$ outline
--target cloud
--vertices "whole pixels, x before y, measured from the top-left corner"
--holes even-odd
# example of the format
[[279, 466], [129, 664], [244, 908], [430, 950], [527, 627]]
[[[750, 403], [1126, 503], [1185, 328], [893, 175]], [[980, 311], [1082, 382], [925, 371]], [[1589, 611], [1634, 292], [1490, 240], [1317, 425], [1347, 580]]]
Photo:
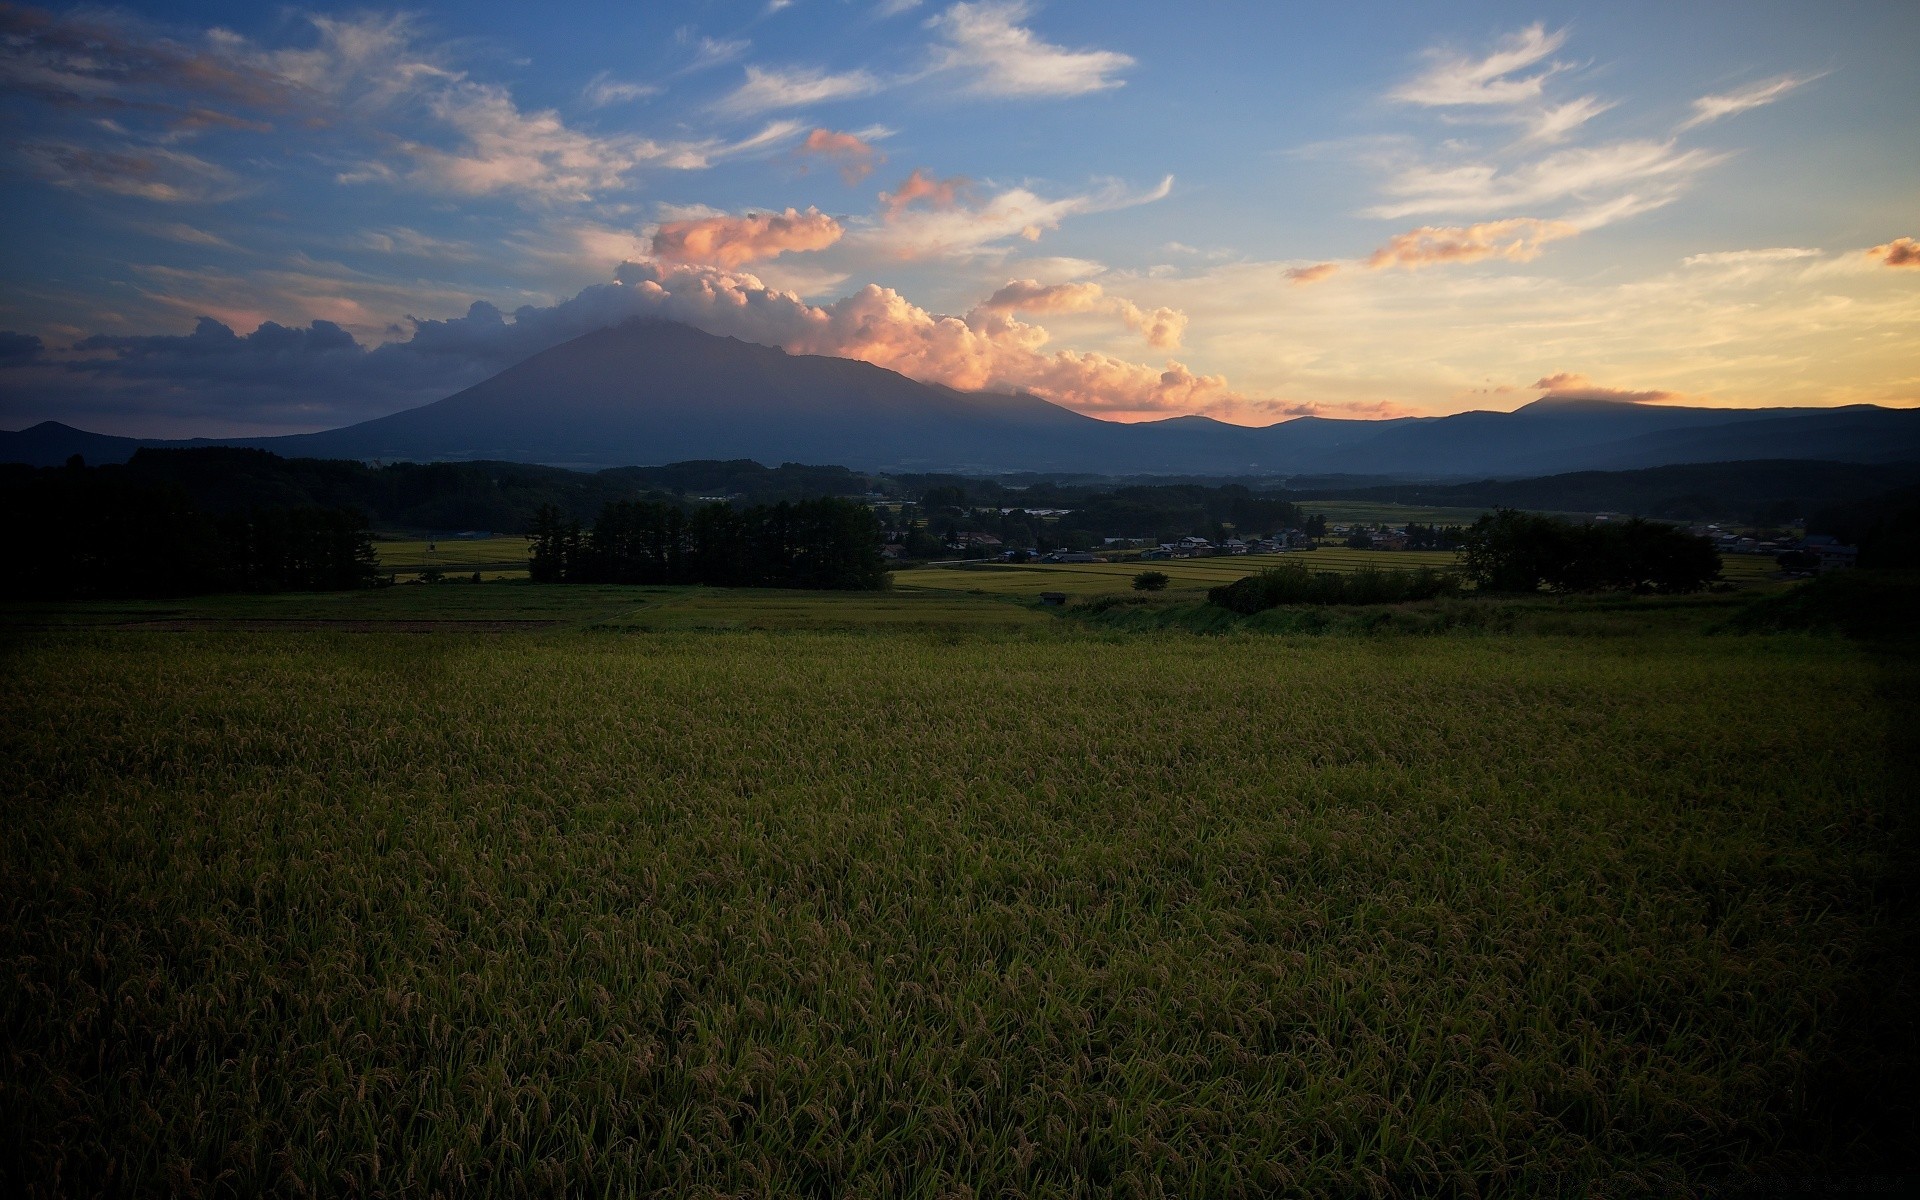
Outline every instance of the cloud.
[[819, 69], [795, 68], [784, 70], [750, 65], [745, 68], [746, 81], [716, 105], [720, 111], [737, 115], [800, 107], [869, 95], [882, 89], [881, 81], [863, 69], [834, 74]]
[[21, 365], [37, 359], [44, 348], [42, 339], [37, 336], [11, 331], [0, 331], [0, 365]]
[[1568, 218], [1587, 228], [1667, 202], [1697, 173], [1724, 160], [1725, 156], [1701, 150], [1679, 150], [1673, 142], [1635, 140], [1564, 149], [1507, 170], [1486, 162], [1448, 166], [1418, 165], [1402, 170], [1384, 189], [1396, 199], [1369, 208], [1366, 215], [1387, 219], [1427, 213], [1478, 213], [1538, 207], [1557, 201], [1612, 192], [1625, 194], [1610, 203], [1592, 205], [1585, 216]]
[[1542, 107], [1523, 118], [1527, 129], [1524, 141], [1545, 144], [1561, 142], [1581, 126], [1615, 107], [1616, 103], [1602, 101], [1593, 96], [1586, 96], [1564, 103]]
[[652, 238], [652, 251], [657, 258], [674, 263], [705, 263], [731, 268], [791, 252], [818, 251], [840, 240], [843, 230], [839, 222], [811, 207], [802, 213], [790, 207], [782, 213], [710, 217], [663, 223]]
[[[730, 145], [722, 139], [656, 140], [629, 132], [599, 134], [571, 127], [553, 110], [521, 108], [506, 87], [475, 80], [451, 62], [447, 47], [423, 44], [414, 20], [405, 16], [304, 16], [311, 44], [269, 49], [223, 29], [210, 30], [191, 46], [156, 34], [133, 18], [99, 13], [55, 17], [37, 10], [0, 7], [0, 82], [11, 92], [91, 119], [70, 123], [69, 135], [16, 150], [34, 172], [58, 185], [169, 202], [212, 202], [251, 190], [233, 167], [257, 170], [262, 159], [231, 159], [226, 167], [168, 146], [211, 128], [267, 131], [265, 116], [286, 117], [280, 136], [288, 142], [306, 132], [328, 130], [328, 157], [361, 155], [334, 172], [336, 182], [401, 185], [452, 196], [507, 195], [542, 204], [587, 202], [618, 188], [640, 167], [696, 170], [798, 132], [798, 126], [777, 122], [761, 134]], [[651, 85], [618, 81], [603, 73], [582, 92], [587, 104], [613, 103], [647, 94]]]
[[385, 254], [395, 254], [438, 261], [463, 263], [479, 261], [481, 256], [471, 245], [433, 237], [407, 227], [396, 226], [381, 230], [364, 231], [356, 240], [360, 246]]
[[1327, 262], [1285, 269], [1284, 275], [1295, 286], [1306, 286], [1322, 281], [1338, 272], [1339, 268], [1338, 264]]
[[1682, 260], [1683, 265], [1691, 267], [1710, 266], [1736, 266], [1754, 264], [1768, 264], [1818, 256], [1820, 252], [1815, 249], [1787, 247], [1699, 253], [1687, 256]]
[[737, 60], [751, 48], [751, 42], [746, 39], [717, 39], [702, 36], [698, 41], [695, 57], [677, 73], [683, 75], [707, 69]]
[[612, 78], [609, 72], [603, 71], [595, 75], [582, 90], [582, 99], [589, 107], [598, 108], [659, 95], [663, 90], [659, 85], [617, 80]]
[[1536, 380], [1530, 387], [1544, 391], [1541, 399], [1596, 400], [1620, 403], [1654, 403], [1683, 398], [1678, 393], [1662, 390], [1631, 390], [1599, 386], [1582, 374], [1569, 372], [1559, 372]]
[[232, 171], [194, 155], [155, 146], [123, 145], [97, 148], [66, 142], [39, 142], [20, 147], [19, 153], [39, 177], [56, 186], [78, 191], [115, 194], [165, 203], [208, 203], [234, 199], [249, 190]]
[[1525, 103], [1540, 96], [1545, 81], [1555, 68], [1518, 78], [1509, 77], [1536, 64], [1560, 48], [1567, 38], [1567, 30], [1547, 33], [1543, 25], [1537, 23], [1504, 39], [1492, 53], [1477, 59], [1439, 50], [1428, 53], [1431, 64], [1425, 73], [1389, 93], [1392, 99], [1423, 106], [1510, 105]]
[[1546, 242], [1578, 234], [1580, 228], [1566, 222], [1521, 217], [1466, 226], [1426, 226], [1396, 235], [1365, 260], [1370, 269], [1402, 268], [1410, 270], [1443, 263], [1466, 263], [1492, 258], [1523, 262], [1537, 257]]
[[1102, 312], [1117, 315], [1126, 327], [1139, 334], [1154, 348], [1176, 349], [1188, 323], [1186, 315], [1166, 306], [1145, 311], [1130, 300], [1107, 295], [1100, 285], [1093, 283], [1068, 283], [1045, 285], [1033, 279], [1011, 280], [977, 306], [967, 317], [972, 322], [977, 315], [1023, 312], [1036, 315]]
[[969, 182], [965, 177], [956, 176], [942, 181], [921, 168], [915, 168], [895, 191], [879, 193], [879, 197], [885, 217], [890, 220], [896, 218], [911, 205], [923, 200], [930, 209], [945, 210], [953, 207], [961, 191]]
[[960, 71], [972, 77], [968, 89], [977, 94], [999, 97], [1046, 97], [1075, 96], [1124, 86], [1117, 74], [1135, 63], [1129, 55], [1103, 50], [1068, 50], [1046, 42], [1020, 23], [1030, 16], [1030, 7], [1019, 0], [983, 0], [977, 3], [957, 3], [926, 23], [944, 40], [935, 50], [937, 69]]
[[1920, 267], [1920, 243], [1909, 237], [1900, 237], [1888, 243], [1872, 247], [1864, 253], [1890, 267]]
[[869, 142], [854, 134], [815, 127], [798, 148], [796, 153], [817, 155], [835, 163], [844, 182], [851, 188], [872, 172], [877, 164], [886, 160]]
[[242, 120], [206, 107], [209, 103], [276, 112], [294, 107], [300, 99], [298, 83], [248, 61], [217, 37], [198, 47], [159, 36], [127, 17], [95, 11], [56, 15], [39, 9], [10, 5], [0, 7], [0, 86], [12, 93], [83, 111], [152, 114], [174, 128]]
[[967, 181], [958, 177], [942, 181], [917, 168], [895, 192], [882, 194], [881, 222], [862, 226], [849, 241], [884, 257], [899, 260], [964, 257], [998, 250], [995, 244], [1014, 238], [1035, 241], [1071, 215], [1115, 210], [1157, 201], [1171, 192], [1171, 175], [1152, 190], [1137, 194], [1114, 182], [1094, 192], [1048, 200], [1024, 188], [1014, 188], [980, 199], [969, 197]]
[[1678, 128], [1685, 130], [1772, 103], [1798, 88], [1823, 76], [1825, 72], [1814, 75], [1798, 76], [1789, 74], [1762, 81], [1731, 92], [1708, 95], [1694, 100], [1693, 115]]

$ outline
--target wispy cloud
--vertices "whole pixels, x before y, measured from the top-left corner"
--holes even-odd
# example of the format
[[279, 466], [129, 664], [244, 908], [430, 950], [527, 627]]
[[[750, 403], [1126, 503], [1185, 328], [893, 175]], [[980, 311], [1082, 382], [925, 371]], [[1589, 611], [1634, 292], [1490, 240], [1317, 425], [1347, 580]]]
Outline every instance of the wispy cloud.
[[877, 151], [871, 142], [853, 133], [836, 131], [816, 126], [796, 150], [801, 155], [814, 155], [835, 163], [844, 183], [850, 187], [857, 184], [873, 171], [877, 164], [885, 161], [885, 156]]
[[1707, 95], [1693, 101], [1693, 115], [1679, 126], [1682, 131], [1773, 103], [1796, 89], [1823, 76], [1825, 72], [1814, 75], [1783, 75], [1730, 92]]
[[598, 108], [659, 95], [664, 89], [659, 85], [614, 79], [609, 72], [603, 71], [594, 76], [582, 90], [582, 99], [589, 107]]
[[1284, 269], [1284, 276], [1294, 286], [1308, 286], [1325, 280], [1340, 271], [1339, 265], [1330, 261]]
[[1549, 33], [1537, 23], [1504, 39], [1492, 53], [1476, 58], [1445, 51], [1430, 51], [1428, 71], [1391, 92], [1391, 98], [1407, 103], [1433, 107], [1518, 104], [1537, 99], [1554, 68], [1515, 78], [1516, 74], [1539, 63], [1560, 48], [1568, 37], [1565, 29]]
[[1003, 97], [1074, 96], [1123, 86], [1118, 74], [1136, 61], [1126, 54], [1104, 50], [1070, 50], [1047, 42], [1021, 23], [1031, 16], [1031, 8], [1020, 0], [981, 0], [977, 3], [957, 3], [927, 22], [942, 40], [935, 50], [937, 68], [962, 72], [972, 77], [968, 88], [976, 94]]
[[1366, 265], [1374, 269], [1396, 268], [1410, 270], [1439, 264], [1468, 263], [1493, 258], [1524, 263], [1537, 257], [1546, 242], [1579, 234], [1579, 227], [1566, 222], [1524, 218], [1514, 218], [1465, 226], [1426, 226], [1396, 235], [1367, 258]]
[[1451, 165], [1416, 164], [1400, 171], [1384, 188], [1394, 199], [1368, 209], [1368, 215], [1390, 219], [1425, 213], [1479, 214], [1538, 207], [1573, 197], [1603, 195], [1637, 187], [1674, 188], [1701, 171], [1723, 160], [1726, 156], [1699, 149], [1680, 149], [1674, 142], [1640, 140], [1570, 148], [1508, 168], [1484, 161]]
[[88, 146], [65, 142], [37, 142], [20, 147], [19, 153], [39, 177], [59, 187], [80, 191], [113, 194], [166, 203], [206, 203], [233, 199], [249, 189], [231, 170], [193, 155], [160, 147], [125, 144], [114, 146]]
[[802, 67], [783, 69], [750, 65], [745, 68], [746, 79], [737, 89], [719, 102], [718, 110], [733, 114], [751, 114], [849, 99], [874, 94], [883, 86], [880, 80], [865, 70], [855, 70], [836, 74], [820, 69]]
[[1587, 122], [1616, 107], [1616, 103], [1603, 101], [1593, 96], [1586, 96], [1565, 103], [1544, 106], [1523, 115], [1521, 119], [1526, 128], [1525, 142], [1547, 144], [1563, 141]]
[[700, 37], [695, 41], [696, 52], [691, 61], [677, 71], [676, 75], [685, 75], [708, 69], [738, 60], [752, 47], [748, 39], [716, 39], [708, 37]]
[[896, 191], [882, 194], [881, 220], [865, 225], [851, 240], [885, 258], [900, 260], [967, 257], [982, 253], [1004, 253], [1003, 243], [1016, 238], [1035, 242], [1069, 216], [1126, 208], [1163, 199], [1172, 190], [1172, 176], [1165, 177], [1156, 188], [1136, 193], [1115, 182], [1091, 192], [1051, 200], [1020, 186], [981, 197], [970, 197], [964, 178], [940, 180], [917, 168]]

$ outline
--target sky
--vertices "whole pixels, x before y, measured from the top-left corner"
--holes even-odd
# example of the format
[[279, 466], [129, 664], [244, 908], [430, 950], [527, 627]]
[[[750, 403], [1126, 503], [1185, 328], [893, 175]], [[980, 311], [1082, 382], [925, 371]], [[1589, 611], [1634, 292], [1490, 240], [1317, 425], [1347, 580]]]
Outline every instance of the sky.
[[1489, 3], [782, 0], [533, 4], [474, 1], [392, 8], [205, 3], [0, 7], [0, 428], [53, 419], [102, 432], [149, 436], [273, 434], [335, 427], [440, 399], [550, 345], [632, 316], [663, 316], [790, 351], [852, 357], [961, 389], [1024, 390], [1103, 419], [1146, 420], [1195, 414], [1256, 426], [1303, 415], [1368, 418], [1515, 408], [1547, 395], [1728, 407], [1920, 405], [1919, 3]]

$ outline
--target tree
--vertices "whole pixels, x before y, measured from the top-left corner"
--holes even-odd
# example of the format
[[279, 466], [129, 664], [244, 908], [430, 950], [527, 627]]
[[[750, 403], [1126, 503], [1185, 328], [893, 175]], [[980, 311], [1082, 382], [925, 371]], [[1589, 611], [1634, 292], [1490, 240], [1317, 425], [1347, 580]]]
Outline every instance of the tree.
[[1140, 591], [1156, 591], [1163, 590], [1170, 584], [1170, 577], [1163, 572], [1152, 570], [1137, 573], [1132, 579], [1132, 589]]

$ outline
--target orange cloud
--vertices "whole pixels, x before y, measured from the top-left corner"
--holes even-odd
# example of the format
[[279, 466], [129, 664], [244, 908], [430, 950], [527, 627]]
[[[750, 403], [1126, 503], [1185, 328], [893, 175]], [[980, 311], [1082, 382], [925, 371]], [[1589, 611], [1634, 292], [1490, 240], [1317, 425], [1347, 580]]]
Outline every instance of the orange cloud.
[[1623, 403], [1653, 403], [1682, 398], [1681, 394], [1662, 390], [1630, 390], [1598, 386], [1582, 373], [1561, 372], [1536, 380], [1532, 387], [1544, 391], [1543, 399], [1572, 399], [1599, 400]]
[[923, 381], [964, 389], [1026, 391], [1077, 410], [1133, 419], [1198, 412], [1233, 413], [1248, 403], [1222, 376], [1201, 374], [1172, 359], [1159, 367], [1095, 353], [1046, 350], [1048, 331], [1005, 314], [976, 311], [965, 318], [929, 313], [888, 288], [871, 284], [827, 306], [810, 305], [793, 294], [767, 288], [756, 276], [706, 266], [644, 262], [623, 264], [618, 276], [624, 286], [622, 310], [684, 321], [708, 331], [781, 347], [791, 352], [862, 359]]
[[1104, 292], [1100, 285], [1092, 283], [1074, 283], [1043, 285], [1032, 279], [1010, 281], [976, 307], [991, 312], [1069, 313], [1090, 311], [1103, 305]]
[[1920, 267], [1920, 243], [1910, 237], [1900, 237], [1888, 243], [1870, 248], [1864, 253], [1890, 267]]
[[1288, 269], [1284, 273], [1286, 278], [1296, 286], [1304, 286], [1314, 284], [1327, 278], [1339, 270], [1338, 264], [1326, 262]]
[[723, 267], [734, 267], [792, 252], [816, 251], [832, 245], [842, 237], [843, 229], [835, 219], [811, 207], [803, 213], [790, 208], [779, 214], [749, 214], [743, 217], [720, 216], [663, 223], [652, 239], [652, 252], [657, 258], [680, 263], [706, 263]]
[[835, 163], [846, 186], [854, 186], [871, 173], [877, 164], [886, 160], [870, 143], [850, 133], [832, 131], [825, 128], [814, 128], [796, 151], [801, 154], [815, 154]]
[[1578, 234], [1580, 228], [1567, 222], [1525, 218], [1514, 218], [1465, 226], [1425, 226], [1394, 236], [1365, 261], [1371, 269], [1401, 268], [1409, 270], [1436, 264], [1473, 262], [1494, 257], [1523, 262], [1537, 257], [1546, 242]]
[[1147, 310], [1126, 299], [1110, 296], [1096, 283], [1073, 283], [1043, 285], [1034, 279], [1010, 281], [975, 308], [974, 313], [1009, 313], [1020, 311], [1035, 314], [1092, 312], [1108, 312], [1118, 316], [1126, 327], [1139, 334], [1153, 347], [1166, 349], [1177, 348], [1188, 322], [1185, 313], [1165, 307]]
[[919, 168], [914, 168], [895, 192], [879, 194], [884, 214], [888, 220], [895, 218], [911, 205], [924, 200], [932, 209], [941, 210], [953, 207], [961, 190], [969, 183], [968, 179], [957, 176], [942, 181]]

